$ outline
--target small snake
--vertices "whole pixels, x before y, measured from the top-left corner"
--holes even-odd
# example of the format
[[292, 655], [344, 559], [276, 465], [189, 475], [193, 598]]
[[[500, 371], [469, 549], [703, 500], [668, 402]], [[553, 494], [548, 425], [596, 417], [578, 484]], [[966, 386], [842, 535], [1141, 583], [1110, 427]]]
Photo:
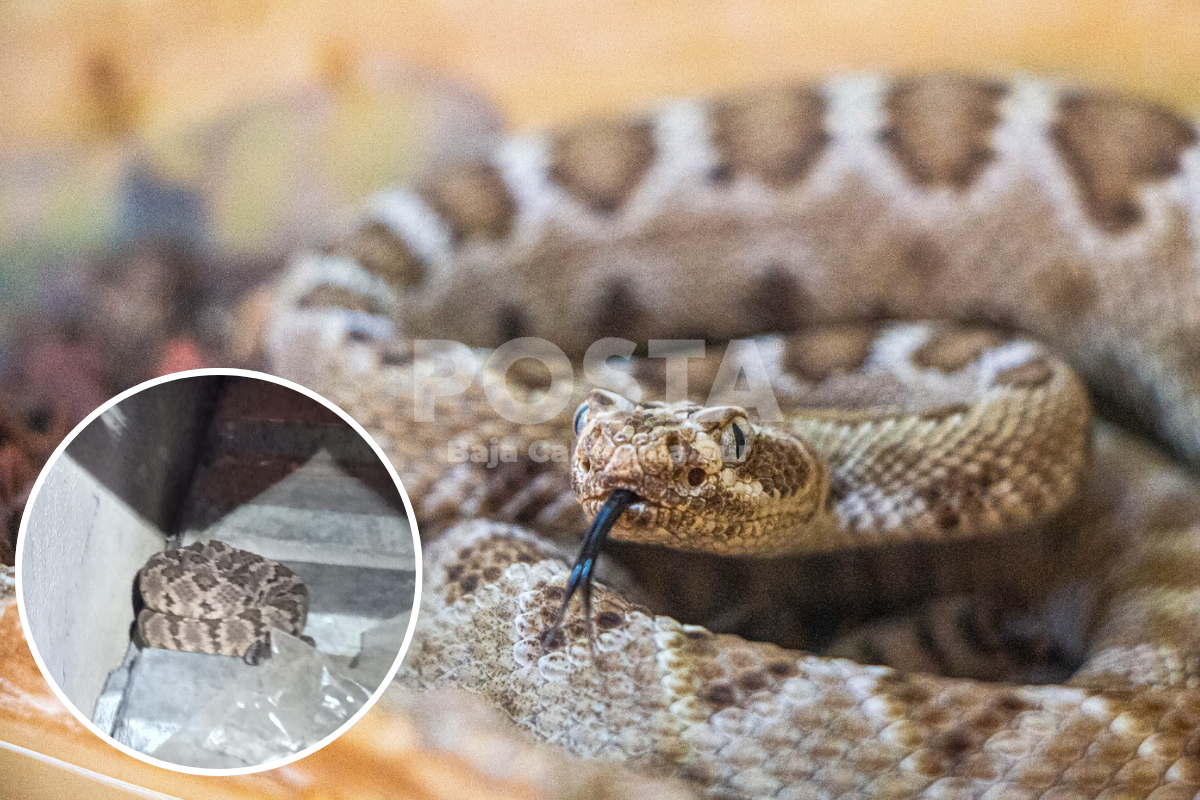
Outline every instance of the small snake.
[[242, 657], [247, 663], [256, 664], [269, 652], [269, 634], [273, 628], [300, 637], [308, 615], [308, 591], [297, 575], [285, 565], [212, 539], [184, 547], [163, 551], [152, 556], [138, 573], [137, 584], [145, 607], [138, 612], [136, 624], [139, 637], [145, 645], [165, 649]]

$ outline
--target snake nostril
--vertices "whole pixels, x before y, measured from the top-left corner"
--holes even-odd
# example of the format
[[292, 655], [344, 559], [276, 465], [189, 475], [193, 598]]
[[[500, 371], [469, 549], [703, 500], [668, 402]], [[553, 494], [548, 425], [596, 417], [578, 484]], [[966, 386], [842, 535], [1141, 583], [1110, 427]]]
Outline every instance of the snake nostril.
[[585, 471], [590, 472], [591, 468], [591, 464], [590, 461], [586, 455], [582, 455], [580, 459], [580, 467]]
[[688, 472], [687, 479], [690, 486], [694, 487], [698, 487], [704, 482], [706, 475], [705, 471], [701, 468], [695, 467]]

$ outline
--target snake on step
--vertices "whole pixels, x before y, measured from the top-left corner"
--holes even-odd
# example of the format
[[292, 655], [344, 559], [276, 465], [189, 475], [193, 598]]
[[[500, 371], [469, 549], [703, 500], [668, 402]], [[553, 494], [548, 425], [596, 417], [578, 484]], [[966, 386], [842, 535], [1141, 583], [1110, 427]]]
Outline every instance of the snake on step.
[[[460, 686], [483, 696], [533, 736], [583, 755], [683, 777], [715, 796], [1192, 797], [1200, 788], [1200, 492], [1189, 471], [1200, 467], [1200, 140], [1193, 124], [1150, 102], [1025, 76], [1004, 81], [934, 74], [900, 79], [860, 76], [667, 104], [653, 114], [507, 138], [486, 158], [454, 166], [373, 199], [361, 224], [323, 250], [297, 259], [279, 286], [269, 343], [275, 370], [313, 385], [370, 429], [398, 468], [429, 544], [421, 621], [400, 676], [411, 687]], [[1039, 605], [1059, 580], [1080, 590], [1087, 615], [1068, 626], [1081, 643], [1071, 674], [1046, 685], [923, 671], [920, 658], [882, 658], [900, 669], [792, 649], [791, 631], [834, 617], [875, 625], [872, 642], [898, 642], [872, 614], [918, 610], [933, 596], [971, 590]], [[1179, 464], [1128, 433], [1102, 426], [1093, 443], [1086, 384], [1111, 416], [1155, 439]], [[589, 514], [600, 518], [575, 566], [557, 535], [583, 531]], [[957, 615], [958, 632], [986, 656], [989, 637]], [[505, 398], [547, 411], [519, 419], [498, 410]], [[613, 542], [620, 566], [595, 561], [605, 533]], [[951, 647], [927, 630], [926, 651]]]
[[137, 587], [144, 606], [137, 614], [136, 629], [141, 642], [147, 646], [180, 651], [240, 657], [252, 666], [269, 654], [270, 630], [277, 629], [300, 637], [308, 615], [308, 590], [293, 570], [280, 563], [214, 539], [155, 553], [138, 572]]

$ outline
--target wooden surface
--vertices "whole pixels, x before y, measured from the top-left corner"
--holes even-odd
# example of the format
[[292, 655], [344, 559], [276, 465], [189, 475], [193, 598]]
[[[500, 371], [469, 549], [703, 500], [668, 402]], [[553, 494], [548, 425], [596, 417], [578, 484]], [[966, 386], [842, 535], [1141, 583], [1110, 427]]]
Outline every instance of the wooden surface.
[[1039, 0], [957, 0], [825, 2], [821, 0], [662, 0], [651, 4], [640, 0], [418, 0], [414, 2], [321, 0], [5, 0], [0, 15], [0, 147], [98, 134], [124, 127], [153, 131], [201, 120], [282, 88], [338, 79], [358, 59], [396, 58], [466, 82], [496, 99], [515, 126], [540, 125], [649, 102], [661, 96], [715, 91], [748, 83], [822, 75], [832, 71], [955, 68], [985, 72], [1038, 71], [1139, 92], [1200, 112], [1200, 5], [1191, 0], [1049, 3]]
[[[0, 797], [132, 797], [131, 787], [140, 787], [182, 798], [397, 798], [445, 798], [474, 797], [492, 800], [535, 796], [528, 786], [487, 780], [453, 755], [422, 750], [410, 724], [403, 718], [374, 710], [337, 741], [304, 759], [286, 767], [247, 776], [216, 778], [187, 775], [151, 766], [121, 753], [84, 728], [51, 693], [22, 637], [15, 603], [0, 602]], [[44, 758], [32, 757], [20, 751], [29, 751]]]

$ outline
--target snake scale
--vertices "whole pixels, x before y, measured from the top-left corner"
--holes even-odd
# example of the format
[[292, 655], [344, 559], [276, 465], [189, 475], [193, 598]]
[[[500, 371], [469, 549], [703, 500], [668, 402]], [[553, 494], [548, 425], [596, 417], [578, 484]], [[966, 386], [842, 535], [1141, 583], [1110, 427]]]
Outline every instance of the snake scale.
[[295, 573], [285, 565], [216, 540], [206, 540], [184, 547], [163, 551], [152, 556], [138, 573], [137, 584], [144, 606], [137, 614], [136, 624], [139, 637], [146, 646], [182, 651], [241, 657], [249, 663], [257, 663], [266, 653], [272, 628], [297, 636], [303, 632], [308, 610], [308, 591]]
[[[647, 115], [507, 138], [486, 158], [456, 165], [374, 198], [362, 223], [322, 251], [298, 258], [279, 286], [269, 343], [275, 370], [309, 381], [372, 431], [398, 467], [427, 538], [422, 616], [400, 678], [414, 687], [462, 686], [486, 698], [532, 735], [582, 755], [678, 775], [718, 797], [1192, 797], [1200, 788], [1200, 512], [1194, 477], [1132, 436], [1102, 427], [1092, 448], [1087, 385], [1117, 419], [1147, 432], [1193, 470], [1200, 462], [1200, 147], [1195, 126], [1153, 103], [1027, 76], [1001, 81], [936, 74], [897, 79], [861, 75], [669, 104]], [[1057, 578], [1084, 587], [1089, 615], [1069, 626], [1083, 644], [1072, 674], [1048, 685], [977, 680], [821, 656], [777, 644], [844, 600], [849, 620], [885, 608], [919, 609], [930, 595], [977, 589], [1043, 603]], [[583, 529], [587, 512], [619, 539], [657, 546], [611, 545], [620, 559], [591, 594], [592, 551], [575, 565], [554, 535]], [[587, 376], [556, 396], [554, 358], [493, 370], [489, 352], [424, 339], [488, 348], [547, 339]], [[612, 336], [644, 345], [650, 358], [588, 364], [588, 346]], [[554, 396], [557, 414], [514, 424], [495, 407], [505, 393], [533, 404]], [[709, 389], [732, 396], [765, 378], [781, 408], [708, 400]], [[985, 657], [994, 647], [960, 614], [957, 632]], [[681, 367], [700, 341], [729, 344], [696, 359], [681, 392]], [[579, 586], [587, 613], [559, 614]], [[954, 662], [934, 631], [921, 644]], [[685, 340], [673, 360], [654, 340]], [[449, 391], [454, 368], [475, 378]], [[740, 371], [722, 372], [734, 352]]]

